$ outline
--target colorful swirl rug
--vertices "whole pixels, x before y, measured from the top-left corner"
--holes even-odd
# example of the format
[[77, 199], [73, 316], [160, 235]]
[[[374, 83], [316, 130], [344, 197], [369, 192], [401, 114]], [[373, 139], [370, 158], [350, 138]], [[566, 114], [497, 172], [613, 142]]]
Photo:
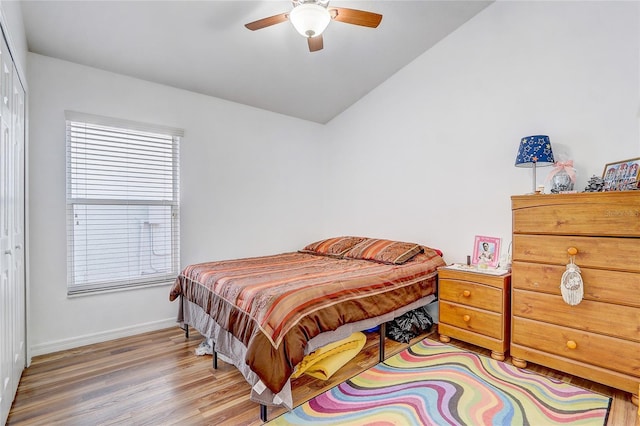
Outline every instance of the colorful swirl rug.
[[426, 339], [284, 414], [272, 420], [268, 425], [364, 425], [542, 425], [605, 425], [611, 401], [608, 397], [501, 362], [434, 341]]

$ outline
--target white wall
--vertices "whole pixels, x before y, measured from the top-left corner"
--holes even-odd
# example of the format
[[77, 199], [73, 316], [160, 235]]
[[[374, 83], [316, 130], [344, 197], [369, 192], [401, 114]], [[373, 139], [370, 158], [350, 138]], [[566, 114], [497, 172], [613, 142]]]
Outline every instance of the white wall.
[[177, 304], [168, 302], [169, 286], [70, 298], [66, 294], [65, 126], [64, 111], [71, 110], [181, 128], [185, 130], [180, 152], [182, 265], [207, 260], [290, 251], [321, 235], [318, 202], [321, 148], [317, 134], [320, 125], [200, 95], [30, 53], [28, 57], [28, 74], [30, 89], [30, 212], [31, 317], [29, 333], [33, 355], [175, 324]]
[[[328, 149], [334, 180], [327, 198], [328, 213], [326, 234], [370, 234], [425, 243], [442, 249], [448, 262], [463, 262], [472, 251], [474, 235], [498, 236], [508, 247], [511, 229], [510, 195], [531, 192], [532, 170], [513, 167], [520, 137], [547, 133], [557, 154], [564, 153], [575, 162], [578, 175], [576, 189], [582, 191], [591, 175], [601, 176], [605, 163], [640, 156], [639, 111], [640, 2], [555, 2], [497, 1], [328, 124]], [[551, 168], [538, 169], [538, 182], [542, 184]]]

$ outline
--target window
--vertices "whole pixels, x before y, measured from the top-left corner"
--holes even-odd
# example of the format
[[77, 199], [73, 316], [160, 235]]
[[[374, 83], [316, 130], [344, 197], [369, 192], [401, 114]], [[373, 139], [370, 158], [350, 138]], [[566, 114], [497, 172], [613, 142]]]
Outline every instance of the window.
[[179, 208], [178, 159], [181, 130], [112, 119], [67, 111], [66, 116], [67, 160], [67, 222], [68, 294], [74, 294], [172, 282], [179, 272]]

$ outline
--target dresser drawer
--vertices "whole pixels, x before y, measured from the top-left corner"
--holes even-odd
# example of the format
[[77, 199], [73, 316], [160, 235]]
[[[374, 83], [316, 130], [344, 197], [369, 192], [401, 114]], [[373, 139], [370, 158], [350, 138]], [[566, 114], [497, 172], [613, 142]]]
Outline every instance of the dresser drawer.
[[484, 285], [466, 281], [443, 279], [439, 281], [438, 295], [441, 300], [445, 300], [492, 311], [502, 313], [503, 309], [502, 302], [502, 290]]
[[[540, 322], [517, 317], [513, 317], [512, 327], [512, 343], [528, 347], [565, 358], [579, 361], [638, 377], [640, 378], [640, 352], [638, 348], [638, 343], [622, 340], [585, 331]], [[575, 343], [575, 347], [571, 348], [571, 342]]]
[[534, 262], [551, 264], [566, 265], [569, 260], [568, 249], [572, 247], [579, 251], [575, 256], [575, 263], [580, 267], [586, 267], [635, 272], [640, 272], [640, 244], [638, 239], [628, 238], [596, 237], [555, 236], [531, 235], [521, 235], [513, 234], [513, 261], [519, 261]]
[[[640, 307], [640, 285], [640, 274], [598, 269], [581, 268], [581, 273], [584, 285], [584, 299], [631, 306]], [[567, 266], [539, 264], [518, 261], [514, 261], [512, 265], [512, 288], [548, 293], [557, 295], [561, 295], [559, 284]]]
[[439, 308], [439, 318], [440, 322], [455, 326], [459, 328], [475, 332], [498, 339], [503, 339], [503, 316], [497, 313], [482, 310], [463, 305], [447, 302], [440, 299]]
[[[566, 304], [561, 295], [557, 295], [514, 289], [512, 295], [512, 316], [524, 317], [530, 319], [621, 338], [640, 342], [640, 333], [638, 329], [640, 322], [640, 311], [636, 308], [586, 300], [575, 306]], [[637, 349], [640, 351], [640, 344]]]
[[627, 191], [618, 193], [589, 193], [531, 196], [512, 196], [513, 220], [513, 233], [541, 234], [582, 235], [607, 236], [640, 236], [640, 197], [632, 191]]

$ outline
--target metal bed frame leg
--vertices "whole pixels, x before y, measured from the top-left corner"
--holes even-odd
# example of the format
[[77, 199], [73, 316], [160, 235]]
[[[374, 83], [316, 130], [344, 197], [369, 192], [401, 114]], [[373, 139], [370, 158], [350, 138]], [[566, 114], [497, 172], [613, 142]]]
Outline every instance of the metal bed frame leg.
[[218, 368], [218, 362], [217, 353], [215, 350], [215, 344], [216, 343], [212, 342], [212, 355], [213, 361], [212, 359], [213, 364], [213, 368], [216, 369]]
[[386, 327], [386, 323], [383, 322], [380, 326], [379, 349], [379, 362], [383, 362], [385, 359], [385, 345]]
[[[189, 337], [189, 326], [188, 324], [183, 322], [183, 328], [182, 328], [185, 332], [185, 338], [188, 339]], [[182, 307], [182, 311], [184, 314], [184, 306], [185, 300], [184, 295], [180, 294], [180, 299]]]
[[267, 422], [268, 418], [267, 407], [265, 404], [260, 404], [260, 417], [261, 421], [266, 422]]

